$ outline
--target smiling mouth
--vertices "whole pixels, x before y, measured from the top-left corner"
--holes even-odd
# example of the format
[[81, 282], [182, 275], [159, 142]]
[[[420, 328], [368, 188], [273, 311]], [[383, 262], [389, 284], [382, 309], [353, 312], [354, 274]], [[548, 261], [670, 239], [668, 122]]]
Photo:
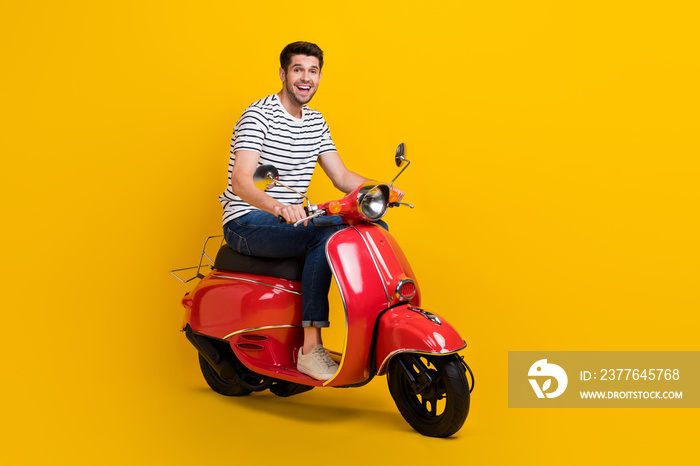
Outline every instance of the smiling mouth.
[[296, 85], [297, 89], [302, 92], [310, 92], [311, 88], [311, 86], [309, 85]]

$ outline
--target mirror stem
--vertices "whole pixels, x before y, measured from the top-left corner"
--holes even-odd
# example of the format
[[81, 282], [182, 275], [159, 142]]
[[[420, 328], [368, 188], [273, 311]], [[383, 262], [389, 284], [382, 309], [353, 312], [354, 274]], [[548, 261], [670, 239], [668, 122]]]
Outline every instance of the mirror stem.
[[304, 194], [278, 181], [278, 180], [271, 176], [269, 176], [270, 180], [275, 184], [279, 185], [285, 188], [290, 190], [306, 199], [307, 205], [307, 207], [310, 207], [310, 201], [308, 197]]
[[393, 184], [395, 180], [399, 177], [410, 164], [411, 162], [407, 159], [403, 157], [400, 158], [408, 163], [406, 163], [406, 164], [391, 182], [390, 185], [390, 191], [393, 187]]

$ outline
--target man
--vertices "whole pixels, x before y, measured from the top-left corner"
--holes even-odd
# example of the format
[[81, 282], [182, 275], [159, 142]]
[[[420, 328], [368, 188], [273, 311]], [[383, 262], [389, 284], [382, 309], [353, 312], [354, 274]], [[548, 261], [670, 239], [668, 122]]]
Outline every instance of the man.
[[[302, 294], [304, 343], [297, 356], [299, 371], [319, 380], [328, 380], [339, 367], [329, 356], [322, 343], [321, 328], [328, 326], [328, 293], [332, 277], [325, 255], [325, 243], [337, 230], [340, 220], [336, 217], [323, 217], [295, 229], [291, 224], [306, 217], [300, 196], [282, 187], [274, 187], [263, 192], [253, 184], [253, 173], [259, 164], [272, 164], [278, 169], [281, 181], [302, 193], [306, 193], [317, 161], [336, 187], [346, 194], [368, 179], [346, 168], [336, 150], [327, 125], [320, 113], [306, 106], [317, 90], [322, 76], [323, 52], [317, 45], [306, 42], [296, 42], [286, 46], [281, 53], [279, 75], [283, 85], [281, 91], [252, 104], [246, 109], [235, 126], [232, 138], [228, 188], [220, 197], [223, 206], [224, 235], [228, 245], [243, 254], [271, 257], [306, 256], [302, 279]], [[282, 216], [288, 223], [279, 223], [278, 216]]]

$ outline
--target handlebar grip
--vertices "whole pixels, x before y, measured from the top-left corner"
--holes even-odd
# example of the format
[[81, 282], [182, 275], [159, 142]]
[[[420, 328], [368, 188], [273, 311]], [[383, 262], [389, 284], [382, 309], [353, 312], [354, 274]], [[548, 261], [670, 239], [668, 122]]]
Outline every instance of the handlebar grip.
[[[286, 219], [281, 215], [278, 215], [278, 219], [279, 223], [287, 223]], [[307, 206], [303, 206], [303, 208], [307, 216], [311, 214], [310, 210]]]

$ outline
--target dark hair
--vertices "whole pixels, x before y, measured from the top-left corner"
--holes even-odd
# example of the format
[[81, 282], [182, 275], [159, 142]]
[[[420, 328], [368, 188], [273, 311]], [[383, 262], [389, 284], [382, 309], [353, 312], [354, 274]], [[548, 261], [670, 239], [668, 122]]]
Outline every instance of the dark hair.
[[292, 55], [303, 55], [316, 57], [319, 62], [319, 69], [322, 69], [323, 65], [323, 52], [316, 44], [302, 41], [298, 41], [287, 45], [282, 51], [280, 55], [280, 67], [286, 72], [291, 62]]

